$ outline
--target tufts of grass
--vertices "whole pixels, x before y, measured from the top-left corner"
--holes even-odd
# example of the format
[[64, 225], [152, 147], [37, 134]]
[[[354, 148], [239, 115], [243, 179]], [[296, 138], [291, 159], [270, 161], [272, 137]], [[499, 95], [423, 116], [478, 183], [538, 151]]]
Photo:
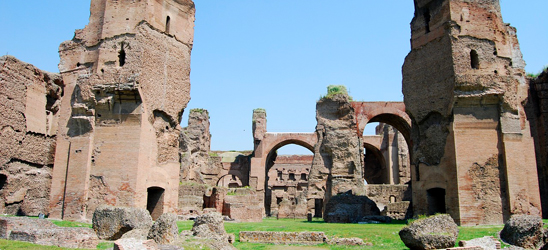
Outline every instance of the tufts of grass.
[[344, 85], [329, 85], [327, 88], [327, 95], [319, 97], [321, 98], [319, 99], [331, 98], [335, 96], [335, 95], [339, 95], [341, 94], [347, 96], [349, 101], [351, 101], [353, 100], [349, 93], [347, 89]]
[[544, 66], [542, 70], [535, 74], [536, 73], [527, 73], [526, 75], [531, 78], [538, 78], [536, 77], [540, 76], [541, 73], [547, 71], [548, 69], [548, 65], [547, 65], [545, 66]]
[[[268, 244], [247, 243], [239, 242], [239, 231], [273, 231], [292, 232], [315, 231], [325, 232], [328, 237], [357, 237], [373, 244], [373, 246], [360, 247], [346, 246], [338, 246], [322, 245], [314, 246], [314, 248], [333, 249], [407, 249], [399, 237], [399, 231], [406, 225], [406, 221], [395, 221], [389, 224], [348, 224], [326, 223], [321, 219], [314, 219], [311, 223], [302, 219], [285, 219], [265, 218], [262, 222], [256, 223], [225, 223], [225, 228], [228, 233], [233, 233], [236, 237], [235, 247], [239, 249], [279, 249], [279, 246]], [[493, 236], [498, 238], [498, 232], [503, 229], [503, 225], [496, 225], [493, 226], [459, 227], [459, 236], [457, 240], [457, 245], [459, 240], [468, 240], [485, 236]], [[179, 222], [179, 229], [190, 230], [192, 226], [192, 222]]]
[[205, 112], [209, 112], [205, 109], [199, 108], [194, 108], [196, 109], [191, 109], [190, 112], [192, 113], [196, 112], [194, 113], [200, 113], [200, 114]]

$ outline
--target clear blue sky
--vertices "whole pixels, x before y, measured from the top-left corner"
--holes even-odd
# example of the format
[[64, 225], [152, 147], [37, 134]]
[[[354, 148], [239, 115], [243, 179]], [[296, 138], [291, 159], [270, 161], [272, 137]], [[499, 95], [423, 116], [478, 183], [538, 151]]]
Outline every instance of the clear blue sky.
[[[410, 23], [414, 12], [412, 0], [383, 1], [353, 0], [337, 1], [314, 0], [195, 0], [197, 10], [194, 47], [192, 54], [191, 99], [187, 109], [204, 108], [209, 110], [211, 118], [212, 150], [241, 150], [252, 149], [251, 118], [253, 108], [266, 108], [268, 118], [268, 132], [313, 132], [315, 128], [315, 103], [330, 84], [345, 84], [356, 101], [402, 101], [401, 84], [401, 67], [410, 47]], [[75, 29], [81, 29], [89, 22], [89, 0], [0, 0], [0, 55], [11, 54], [44, 70], [58, 72], [58, 47], [61, 42], [72, 38]], [[518, 36], [527, 65], [526, 70], [535, 73], [548, 63], [548, 31], [545, 25], [548, 0], [501, 0], [504, 21], [510, 23], [518, 29]], [[297, 146], [281, 148], [280, 153], [307, 153], [306, 149]], [[183, 127], [187, 124], [188, 112], [184, 112]], [[368, 126], [368, 132], [372, 133], [372, 126]]]

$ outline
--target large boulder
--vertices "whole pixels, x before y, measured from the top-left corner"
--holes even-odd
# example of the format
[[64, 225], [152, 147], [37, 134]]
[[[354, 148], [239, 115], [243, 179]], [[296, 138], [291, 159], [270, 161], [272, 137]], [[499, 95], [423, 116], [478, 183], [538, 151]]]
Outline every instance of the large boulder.
[[446, 214], [439, 214], [431, 217], [415, 220], [405, 227], [399, 232], [400, 237], [406, 246], [412, 250], [438, 249], [454, 247], [458, 234], [458, 228], [456, 224], [450, 216]]
[[169, 213], [165, 213], [160, 216], [152, 226], [148, 234], [148, 238], [153, 240], [159, 244], [168, 244], [176, 241], [178, 236], [177, 215]]
[[224, 222], [223, 218], [221, 214], [216, 212], [200, 215], [195, 220], [193, 225], [192, 230], [193, 235], [197, 237], [204, 238], [213, 239], [218, 241], [227, 242], [229, 237], [224, 228]]
[[152, 219], [149, 213], [146, 209], [139, 208], [115, 207], [103, 205], [97, 208], [94, 213], [92, 218], [93, 228], [100, 239], [109, 240], [115, 240], [120, 239], [123, 234], [134, 229], [144, 229], [149, 230], [153, 223]]
[[521, 247], [529, 249], [537, 249], [542, 246], [544, 233], [543, 228], [543, 223], [541, 217], [532, 215], [514, 215], [506, 222], [504, 227], [500, 234], [500, 238], [505, 242], [512, 245]]

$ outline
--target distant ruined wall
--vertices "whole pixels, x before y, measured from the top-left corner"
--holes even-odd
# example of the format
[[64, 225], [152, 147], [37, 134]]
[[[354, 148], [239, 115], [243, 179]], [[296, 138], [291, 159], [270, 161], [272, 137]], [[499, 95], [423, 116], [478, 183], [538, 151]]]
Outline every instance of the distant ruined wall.
[[548, 218], [548, 136], [548, 70], [546, 70], [537, 77], [529, 81], [529, 98], [527, 104], [527, 115], [531, 128], [531, 132], [535, 141], [535, 146], [539, 184], [542, 204], [542, 210], [543, 218]]
[[316, 109], [316, 115], [317, 123], [316, 132], [318, 137], [318, 141], [314, 149], [314, 155], [313, 164], [310, 173], [308, 187], [308, 204], [309, 212], [312, 212], [315, 207], [315, 200], [319, 199], [323, 200], [323, 204], [327, 204], [332, 196], [348, 192], [354, 195], [358, 195], [362, 194], [364, 189], [363, 172], [363, 144], [361, 140], [357, 135], [357, 128], [354, 115], [354, 110], [351, 105], [347, 94], [335, 94], [321, 99], [317, 102]]
[[211, 134], [209, 129], [210, 125], [209, 118], [209, 114], [207, 110], [199, 109], [194, 109], [189, 112], [188, 126], [181, 131], [180, 138], [181, 170], [180, 175], [180, 181], [190, 181], [202, 184], [206, 184], [214, 187], [220, 177], [222, 167], [220, 161], [215, 161], [210, 155]]
[[429, 214], [447, 211], [459, 225], [500, 224], [507, 220], [511, 214], [540, 214], [540, 203], [533, 143], [522, 104], [527, 96], [524, 65], [516, 35], [516, 30], [502, 21], [499, 1], [471, 0], [415, 0], [415, 15], [412, 22], [411, 50], [403, 66], [403, 91], [406, 110], [412, 120], [411, 139], [413, 143], [412, 166], [413, 209], [415, 214]]
[[76, 30], [73, 40], [62, 43], [59, 48], [61, 60], [59, 68], [65, 84], [64, 92], [67, 97], [62, 101], [50, 206], [50, 217], [71, 220], [88, 220], [98, 204], [147, 208], [155, 214], [175, 211], [177, 204], [180, 165], [179, 160], [179, 140], [181, 116], [190, 98], [190, 57], [193, 41], [195, 7], [191, 0], [150, 0], [136, 1], [92, 0], [90, 22], [83, 30]]
[[32, 65], [22, 62], [11, 56], [1, 56], [0, 62], [0, 213], [15, 215], [35, 216], [48, 213], [48, 207], [55, 148], [55, 140], [59, 115], [59, 106], [64, 94], [63, 89], [64, 85], [60, 75], [40, 70]]
[[270, 202], [267, 206], [271, 216], [277, 216], [277, 218], [306, 218], [307, 214], [307, 190], [309, 173], [312, 165], [313, 155], [282, 155], [276, 157], [274, 164], [270, 169], [268, 173], [268, 189], [271, 193]]

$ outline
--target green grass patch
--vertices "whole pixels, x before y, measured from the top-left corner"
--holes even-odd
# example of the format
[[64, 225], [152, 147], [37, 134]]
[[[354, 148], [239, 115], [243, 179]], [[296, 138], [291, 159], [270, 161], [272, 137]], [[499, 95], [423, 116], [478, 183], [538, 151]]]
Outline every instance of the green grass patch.
[[92, 224], [79, 222], [66, 221], [56, 220], [50, 220], [52, 223], [60, 227], [81, 227], [92, 228]]
[[[269, 244], [247, 243], [239, 242], [239, 231], [271, 231], [290, 232], [319, 231], [324, 232], [329, 237], [357, 237], [373, 244], [373, 246], [362, 246], [358, 247], [346, 246], [339, 246], [319, 245], [310, 248], [315, 249], [321, 248], [326, 249], [407, 249], [399, 237], [399, 231], [407, 224], [406, 221], [395, 221], [389, 224], [348, 224], [326, 223], [321, 219], [315, 219], [311, 222], [301, 219], [284, 219], [266, 218], [262, 222], [256, 223], [243, 223], [225, 222], [225, 228], [228, 233], [233, 233], [236, 237], [235, 247], [239, 249], [279, 249], [280, 246]], [[503, 229], [503, 225], [497, 225], [493, 226], [459, 227], [459, 236], [456, 243], [461, 240], [469, 240], [486, 236], [492, 236], [498, 238], [498, 232]], [[178, 221], [179, 230], [190, 230], [194, 221]]]
[[0, 249], [5, 250], [14, 250], [23, 249], [44, 250], [59, 250], [64, 249], [62, 250], [73, 249], [75, 248], [64, 248], [53, 246], [43, 246], [30, 243], [26, 242], [15, 241], [7, 240], [0, 240]]

